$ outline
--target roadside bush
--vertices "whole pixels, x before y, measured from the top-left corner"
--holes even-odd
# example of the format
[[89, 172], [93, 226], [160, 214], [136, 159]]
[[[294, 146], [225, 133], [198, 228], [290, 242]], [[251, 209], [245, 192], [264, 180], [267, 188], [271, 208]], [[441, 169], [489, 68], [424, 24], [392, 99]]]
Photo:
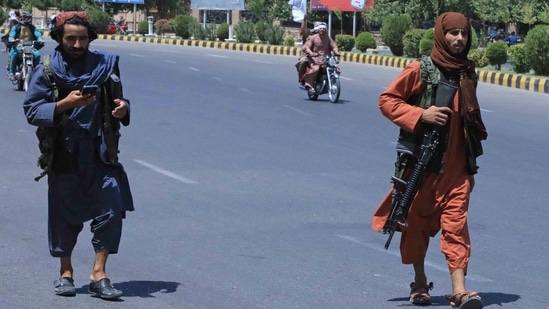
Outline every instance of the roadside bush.
[[216, 34], [217, 29], [216, 24], [207, 24], [206, 27], [205, 31], [206, 33], [206, 39], [210, 41], [215, 41], [217, 37], [217, 32]]
[[390, 49], [394, 56], [401, 56], [404, 54], [403, 37], [405, 32], [413, 27], [412, 20], [410, 16], [406, 14], [400, 15], [394, 15], [392, 14], [387, 16], [383, 19], [381, 31], [383, 41]]
[[252, 22], [248, 21], [240, 21], [235, 27], [236, 37], [237, 41], [241, 43], [250, 43], [254, 42], [255, 36], [254, 24]]
[[476, 67], [479, 68], [485, 67], [488, 63], [488, 61], [486, 57], [486, 54], [484, 50], [476, 49], [470, 49], [468, 56], [468, 60], [469, 59], [475, 62]]
[[351, 35], [341, 34], [339, 34], [335, 36], [335, 41], [339, 51], [351, 51], [355, 45], [355, 40], [353, 36]]
[[510, 59], [513, 69], [517, 73], [529, 73], [531, 67], [530, 60], [528, 56], [528, 52], [526, 48], [525, 44], [518, 44], [512, 45], [509, 49]]
[[294, 47], [295, 45], [295, 40], [293, 36], [289, 35], [287, 35], [284, 41], [284, 46], [290, 47]]
[[427, 30], [421, 29], [410, 29], [404, 34], [403, 39], [403, 52], [406, 57], [415, 58], [421, 58], [420, 47], [420, 42], [422, 38], [426, 31]]
[[420, 55], [430, 55], [434, 44], [434, 29], [431, 28], [426, 30], [421, 40], [419, 45], [419, 49]]
[[473, 28], [472, 27], [472, 32], [470, 37], [471, 43], [471, 45], [470, 50], [475, 49], [477, 49], [479, 46], [479, 41], [478, 36], [475, 29]]
[[355, 47], [362, 52], [364, 52], [369, 48], [375, 49], [377, 47], [377, 43], [373, 34], [374, 33], [368, 32], [361, 32], [356, 38], [355, 43]]
[[255, 24], [255, 32], [259, 41], [265, 42], [268, 41], [267, 36], [267, 31], [269, 31], [272, 27], [270, 24], [265, 21], [261, 20]]
[[90, 22], [96, 27], [97, 31], [97, 32], [101, 34], [104, 33], [108, 26], [111, 19], [111, 18], [109, 14], [98, 9], [91, 9], [87, 11], [87, 12], [89, 19]]
[[172, 28], [168, 20], [166, 19], [158, 19], [154, 24], [155, 33], [158, 35], [163, 35], [167, 32], [169, 32], [173, 29]]
[[486, 49], [486, 56], [488, 63], [495, 66], [496, 70], [501, 70], [501, 64], [507, 63], [508, 58], [507, 51], [508, 47], [506, 43], [502, 41], [497, 41], [499, 42], [494, 42], [489, 44]]
[[137, 28], [137, 32], [142, 35], [144, 35], [148, 34], [148, 21], [145, 20], [143, 21], [138, 22]]
[[193, 26], [196, 22], [194, 18], [192, 16], [188, 15], [177, 15], [170, 21], [173, 30], [177, 36], [181, 37], [183, 39], [189, 39], [192, 34], [192, 28]]
[[221, 40], [219, 41], [224, 41], [224, 40], [229, 38], [229, 25], [226, 23], [222, 23], [224, 24], [220, 24], [217, 29], [216, 32], [217, 39]]
[[206, 40], [207, 36], [207, 27], [206, 30], [203, 26], [203, 25], [196, 21], [195, 21], [189, 25], [190, 29], [191, 37], [196, 40]]
[[270, 25], [269, 25], [265, 32], [266, 39], [269, 44], [274, 45], [282, 45], [284, 40], [285, 28], [281, 26], [275, 25], [276, 26]]
[[549, 76], [549, 25], [537, 25], [529, 31], [525, 39], [525, 47], [528, 53], [528, 57], [533, 70], [534, 70], [537, 75], [545, 76]]

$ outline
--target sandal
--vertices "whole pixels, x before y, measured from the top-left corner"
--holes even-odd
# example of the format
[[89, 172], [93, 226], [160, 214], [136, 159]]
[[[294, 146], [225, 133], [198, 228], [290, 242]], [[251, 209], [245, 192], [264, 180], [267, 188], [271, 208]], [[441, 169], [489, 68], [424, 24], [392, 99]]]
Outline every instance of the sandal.
[[312, 87], [308, 85], [305, 86], [305, 87], [307, 91], [311, 94], [316, 94], [316, 90]]
[[76, 294], [76, 290], [74, 285], [74, 281], [72, 277], [62, 277], [60, 278], [55, 280], [54, 283], [54, 290], [56, 295], [63, 296], [75, 296]]
[[450, 303], [453, 309], [482, 309], [483, 305], [480, 297], [475, 291], [470, 293], [459, 293], [452, 295], [446, 295], [445, 297]]
[[412, 282], [410, 285], [411, 292], [410, 293], [410, 303], [414, 304], [415, 305], [430, 305], [431, 303], [431, 297], [429, 294], [429, 290], [432, 290], [434, 287], [432, 281], [428, 284], [429, 285]]

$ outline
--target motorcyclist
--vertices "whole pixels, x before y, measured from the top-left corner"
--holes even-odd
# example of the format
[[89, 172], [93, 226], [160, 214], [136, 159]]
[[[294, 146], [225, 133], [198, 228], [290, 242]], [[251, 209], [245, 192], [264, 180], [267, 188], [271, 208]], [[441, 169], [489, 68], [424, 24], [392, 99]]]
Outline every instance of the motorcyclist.
[[340, 54], [335, 42], [326, 34], [327, 26], [325, 22], [317, 22], [315, 25], [315, 29], [317, 33], [313, 35], [307, 40], [303, 46], [303, 51], [307, 56], [309, 60], [309, 70], [303, 75], [303, 79], [306, 89], [311, 93], [316, 93], [314, 86], [320, 67], [324, 62], [323, 56], [329, 55], [331, 52], [338, 57]]
[[120, 33], [126, 34], [128, 27], [127, 20], [122, 16], [120, 16], [120, 18], [117, 24], [118, 28]]
[[[298, 58], [298, 62], [295, 64], [298, 74], [298, 80], [300, 87], [300, 88], [305, 89], [303, 77], [306, 72], [306, 71], [309, 66], [309, 60], [303, 49], [302, 49], [301, 53]], [[319, 22], [315, 22], [314, 24], [314, 28], [310, 31], [309, 32], [306, 28], [301, 30], [307, 33], [301, 37], [306, 38], [303, 42], [303, 46], [314, 34], [318, 34], [317, 33]]]
[[[21, 40], [17, 43], [10, 46], [10, 62], [8, 75], [11, 81], [15, 79], [14, 75], [17, 64], [17, 58], [19, 55], [23, 41], [39, 41], [43, 43], [42, 35], [40, 31], [32, 24], [32, 14], [28, 12], [23, 12], [21, 15], [20, 23], [12, 27], [9, 33], [9, 42], [13, 42], [17, 39]], [[33, 49], [33, 62], [36, 67], [39, 63], [40, 59], [40, 53], [37, 49]]]

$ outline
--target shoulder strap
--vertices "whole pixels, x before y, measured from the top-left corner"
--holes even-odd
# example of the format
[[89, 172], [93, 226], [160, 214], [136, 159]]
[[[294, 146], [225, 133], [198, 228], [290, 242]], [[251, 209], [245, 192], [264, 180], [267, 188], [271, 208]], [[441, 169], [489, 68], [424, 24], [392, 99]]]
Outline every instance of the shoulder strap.
[[420, 71], [421, 77], [424, 87], [423, 93], [419, 101], [419, 105], [424, 108], [427, 108], [433, 104], [434, 100], [435, 92], [441, 77], [440, 72], [436, 67], [429, 56], [424, 55], [419, 59], [420, 63]]
[[52, 69], [51, 68], [51, 55], [47, 54], [43, 56], [43, 66], [51, 91], [52, 89], [53, 101], [56, 102], [59, 98], [59, 91], [57, 86], [55, 80]]

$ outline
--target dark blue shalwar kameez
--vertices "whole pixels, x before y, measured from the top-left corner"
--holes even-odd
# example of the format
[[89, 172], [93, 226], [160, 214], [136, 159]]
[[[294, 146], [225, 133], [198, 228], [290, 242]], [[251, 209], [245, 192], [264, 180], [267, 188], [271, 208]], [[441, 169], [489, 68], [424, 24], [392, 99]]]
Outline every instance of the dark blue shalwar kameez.
[[[87, 106], [74, 109], [67, 114], [68, 119], [56, 144], [53, 169], [48, 175], [48, 234], [50, 254], [55, 257], [70, 257], [84, 223], [91, 220], [92, 244], [96, 252], [104, 248], [111, 253], [117, 253], [121, 237], [122, 227], [122, 220], [125, 216], [125, 212], [134, 210], [133, 201], [127, 177], [122, 165], [108, 162], [102, 125], [103, 121], [103, 110], [99, 93], [96, 102]], [[73, 90], [80, 89], [85, 85], [102, 85], [118, 66], [118, 56], [96, 51], [87, 53], [85, 61], [70, 65], [65, 62], [58, 46], [52, 56], [51, 65], [61, 98]], [[24, 102], [24, 111], [29, 123], [36, 126], [61, 126], [60, 115], [54, 116], [55, 104], [51, 90], [42, 66], [38, 66], [34, 74]], [[128, 104], [128, 114], [120, 121], [124, 125], [129, 125], [129, 101], [124, 99]]]

